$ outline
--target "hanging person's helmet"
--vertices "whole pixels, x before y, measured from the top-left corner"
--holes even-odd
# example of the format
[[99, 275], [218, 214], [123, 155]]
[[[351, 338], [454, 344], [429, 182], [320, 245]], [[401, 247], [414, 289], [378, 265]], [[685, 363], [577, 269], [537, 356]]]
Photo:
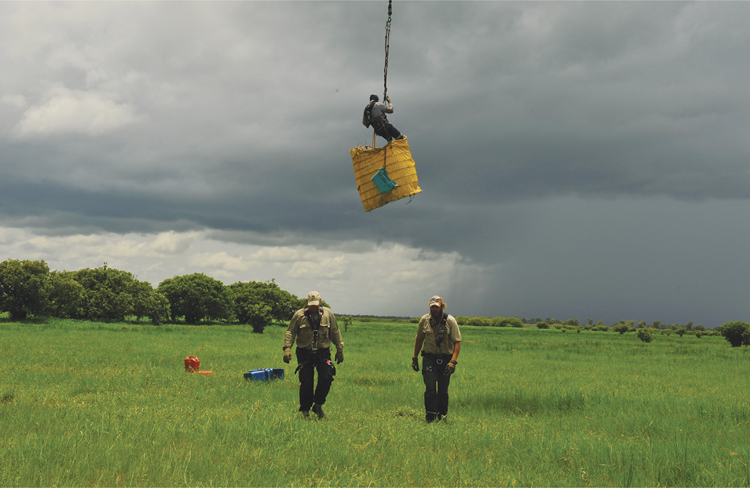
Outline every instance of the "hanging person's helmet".
[[378, 100], [379, 102], [379, 98], [377, 94], [371, 94], [370, 96], [370, 100], [373, 101], [373, 100], [377, 102]]

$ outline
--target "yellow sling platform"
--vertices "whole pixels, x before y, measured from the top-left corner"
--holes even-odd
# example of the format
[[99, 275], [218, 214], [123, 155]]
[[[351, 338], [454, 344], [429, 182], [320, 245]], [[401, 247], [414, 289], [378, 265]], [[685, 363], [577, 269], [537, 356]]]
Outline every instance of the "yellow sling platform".
[[[370, 146], [360, 146], [350, 149], [357, 186], [365, 212], [378, 208], [388, 203], [418, 194], [422, 191], [418, 185], [418, 180], [414, 161], [411, 155], [406, 137], [400, 140], [393, 140], [385, 146], [380, 148], [374, 148]], [[387, 172], [387, 176], [398, 185], [385, 192], [381, 191], [372, 179], [383, 166]]]

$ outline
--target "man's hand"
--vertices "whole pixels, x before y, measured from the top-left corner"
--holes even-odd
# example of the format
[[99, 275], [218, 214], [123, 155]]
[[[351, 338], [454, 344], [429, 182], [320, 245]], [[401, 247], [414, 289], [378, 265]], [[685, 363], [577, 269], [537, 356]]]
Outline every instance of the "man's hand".
[[290, 363], [292, 355], [291, 349], [288, 349], [284, 351], [283, 361], [288, 364], [289, 363]]
[[335, 360], [337, 364], [339, 364], [343, 362], [344, 360], [343, 350], [337, 350], [336, 354], [335, 355]]
[[390, 98], [388, 97], [390, 96], [386, 96], [386, 100], [390, 105], [391, 101]]
[[448, 376], [452, 375], [455, 371], [457, 361], [451, 360], [446, 366], [444, 375]]
[[415, 372], [419, 372], [419, 362], [417, 357], [413, 357], [412, 360], [412, 368]]

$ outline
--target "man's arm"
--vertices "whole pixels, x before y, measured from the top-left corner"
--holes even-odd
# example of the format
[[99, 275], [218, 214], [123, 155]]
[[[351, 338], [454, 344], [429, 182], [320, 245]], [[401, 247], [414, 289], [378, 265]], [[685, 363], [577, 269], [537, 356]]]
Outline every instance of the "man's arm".
[[459, 341], [454, 344], [454, 353], [453, 351], [452, 361], [456, 361], [457, 363], [457, 359], [459, 355], [461, 348], [461, 342]]
[[331, 340], [339, 351], [343, 350], [344, 346], [343, 340], [337, 322], [337, 320], [333, 312], [329, 310], [328, 313], [330, 313], [329, 324], [330, 328]]
[[423, 338], [418, 337], [415, 339], [414, 352], [413, 358], [416, 358], [421, 350], [424, 340]]
[[286, 330], [283, 349], [286, 351], [291, 349], [295, 341], [298, 329], [300, 318], [299, 314], [295, 313], [291, 320], [289, 325]]

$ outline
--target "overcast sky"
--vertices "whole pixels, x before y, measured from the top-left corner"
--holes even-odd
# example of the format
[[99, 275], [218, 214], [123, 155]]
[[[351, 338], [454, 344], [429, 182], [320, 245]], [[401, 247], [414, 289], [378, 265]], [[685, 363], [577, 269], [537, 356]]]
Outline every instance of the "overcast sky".
[[359, 120], [371, 92], [382, 94], [387, 1], [371, 2], [0, 2], [0, 259], [44, 259], [53, 270], [75, 270], [108, 264], [154, 284], [177, 275], [201, 272], [225, 282], [275, 280], [283, 288], [301, 297], [314, 288], [340, 313], [416, 316], [426, 312], [429, 296], [441, 294], [454, 315], [576, 318], [615, 323], [621, 319], [716, 325], [750, 317], [750, 2], [393, 2], [387, 90], [396, 108], [389, 120], [408, 137], [423, 193], [365, 214], [357, 192], [349, 150], [373, 139]]

